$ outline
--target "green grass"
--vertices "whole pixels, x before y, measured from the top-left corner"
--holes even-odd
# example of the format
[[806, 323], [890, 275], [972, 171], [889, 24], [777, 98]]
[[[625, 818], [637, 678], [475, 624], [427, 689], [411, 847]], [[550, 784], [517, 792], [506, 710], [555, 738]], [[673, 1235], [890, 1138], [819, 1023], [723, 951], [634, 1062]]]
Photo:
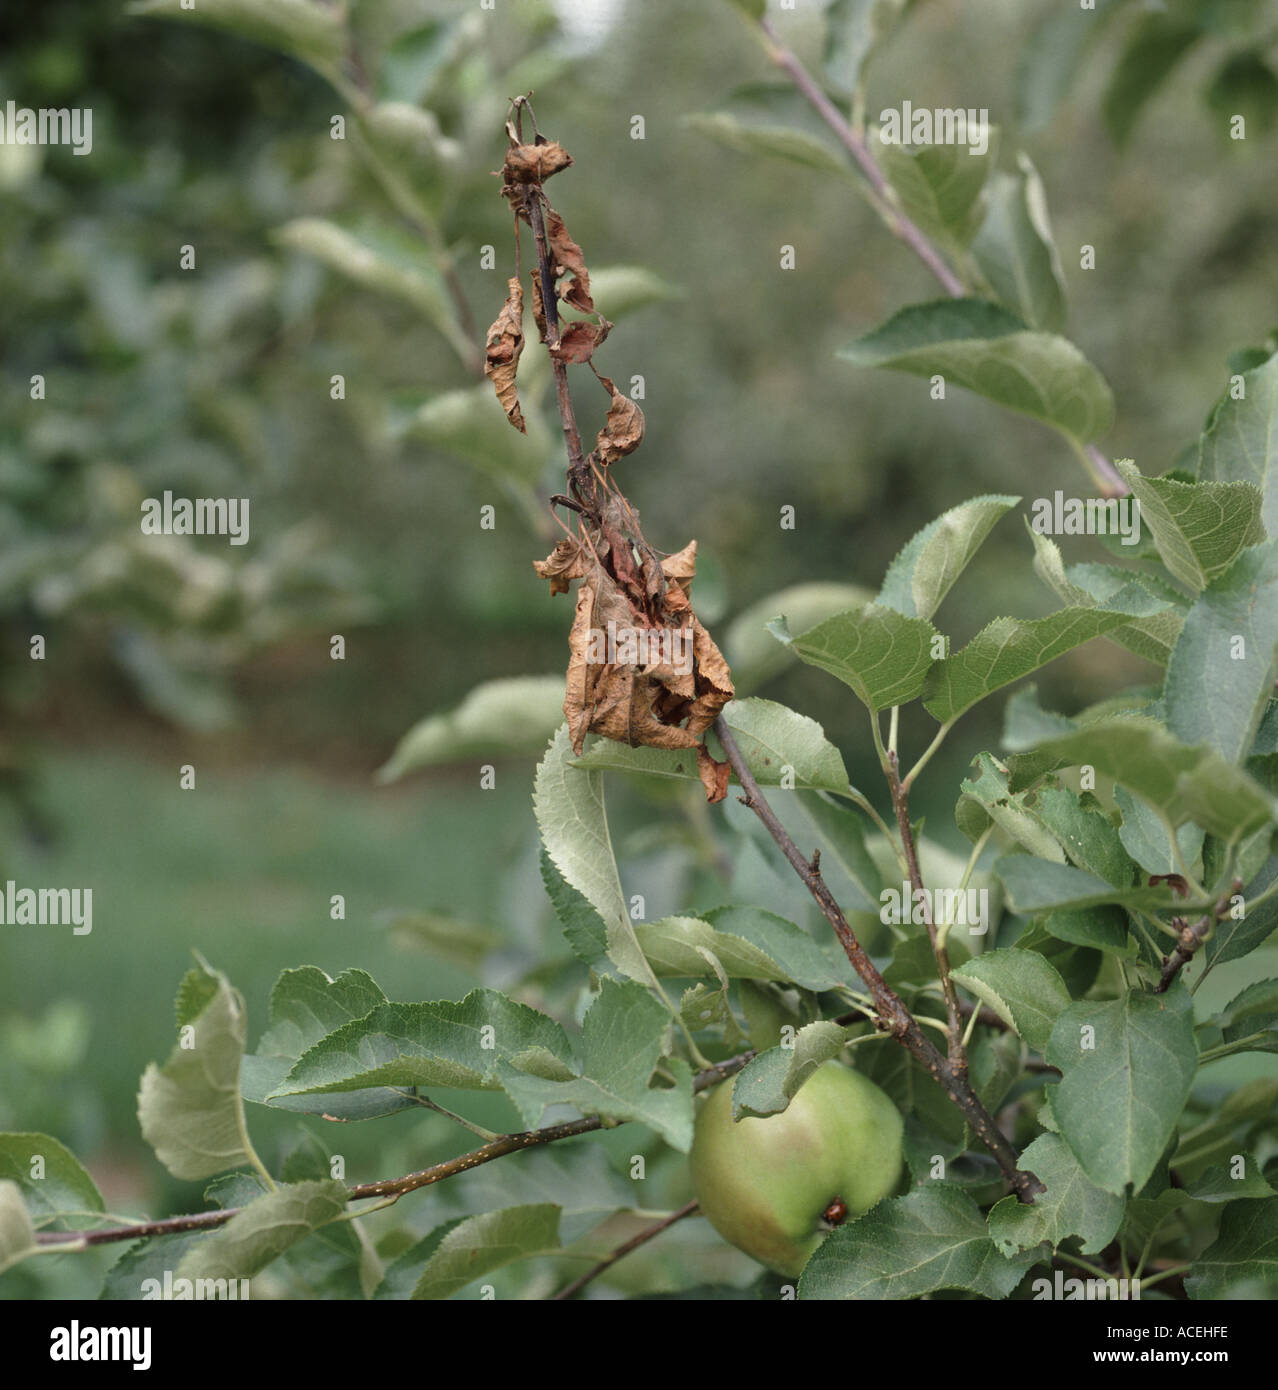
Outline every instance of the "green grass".
[[[248, 1006], [250, 1047], [264, 1029], [270, 988], [281, 969], [311, 963], [333, 974], [352, 965], [368, 970], [395, 999], [456, 997], [478, 982], [461, 968], [394, 947], [377, 917], [390, 909], [445, 911], [483, 923], [492, 920], [500, 882], [490, 866], [505, 862], [531, 829], [530, 780], [512, 769], [499, 790], [481, 792], [475, 779], [380, 790], [272, 768], [230, 773], [197, 770], [194, 790], [180, 790], [177, 770], [115, 754], [61, 754], [44, 767], [44, 796], [58, 823], [57, 841], [46, 853], [10, 840], [5, 873], [20, 885], [93, 888], [93, 930], [76, 937], [69, 927], [0, 927], [0, 1019], [35, 1021], [56, 1001], [75, 1001], [89, 1023], [84, 1073], [104, 1105], [101, 1140], [113, 1148], [142, 1147], [133, 1112], [137, 1078], [148, 1061], [166, 1057], [174, 1042], [172, 999], [195, 948], [241, 990]], [[37, 1129], [40, 1116], [6, 1114], [4, 1123]], [[345, 897], [345, 921], [331, 920], [330, 896]]]

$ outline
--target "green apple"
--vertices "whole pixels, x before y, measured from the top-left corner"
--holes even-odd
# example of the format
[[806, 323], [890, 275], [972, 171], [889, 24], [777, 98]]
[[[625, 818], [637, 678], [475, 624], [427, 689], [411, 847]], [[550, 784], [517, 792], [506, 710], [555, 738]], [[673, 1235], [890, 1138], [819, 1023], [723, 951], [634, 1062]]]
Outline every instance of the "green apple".
[[704, 1216], [725, 1240], [778, 1272], [795, 1278], [831, 1228], [849, 1216], [860, 1215], [895, 1189], [902, 1169], [903, 1120], [888, 1096], [866, 1077], [832, 1060], [816, 1070], [780, 1115], [731, 1120], [733, 1080], [714, 1088], [698, 1113], [690, 1159], [693, 1187]]

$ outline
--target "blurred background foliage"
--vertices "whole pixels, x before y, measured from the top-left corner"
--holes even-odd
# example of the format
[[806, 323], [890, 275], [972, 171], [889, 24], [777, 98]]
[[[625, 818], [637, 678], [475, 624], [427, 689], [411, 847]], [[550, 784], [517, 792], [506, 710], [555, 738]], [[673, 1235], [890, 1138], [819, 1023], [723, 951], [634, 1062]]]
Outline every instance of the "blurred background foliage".
[[[495, 12], [445, 0], [351, 0], [345, 33], [334, 7], [282, 45], [179, 20], [177, 0], [123, 6], [48, 0], [0, 17], [0, 89], [21, 105], [92, 107], [93, 152], [0, 145], [0, 290], [5, 308], [0, 412], [0, 877], [95, 888], [94, 934], [6, 928], [0, 938], [0, 1128], [49, 1130], [83, 1156], [118, 1209], [186, 1210], [196, 1199], [149, 1160], [132, 1115], [137, 1073], [170, 1047], [170, 994], [195, 945], [245, 991], [256, 1038], [274, 975], [288, 964], [367, 968], [395, 998], [455, 997], [479, 979], [568, 1016], [582, 982], [543, 906], [530, 805], [531, 757], [501, 763], [495, 790], [480, 792], [473, 760], [378, 789], [372, 779], [406, 729], [491, 678], [561, 671], [571, 610], [531, 575], [554, 530], [541, 499], [562, 487], [562, 448], [531, 350], [524, 394], [540, 401], [526, 441], [508, 429], [475, 360], [515, 266], [511, 219], [497, 192], [507, 98], [532, 89], [540, 126], [574, 155], [552, 194], [593, 271], [599, 308], [617, 323], [596, 364], [623, 384], [642, 374], [648, 437], [623, 477], [650, 539], [670, 552], [698, 538], [697, 610], [714, 631], [786, 586], [817, 581], [876, 588], [893, 554], [926, 520], [978, 492], [1085, 495], [1088, 481], [1059, 437], [962, 391], [933, 403], [924, 380], [853, 370], [834, 350], [937, 288], [843, 176], [724, 148], [686, 118], [720, 107], [736, 86], [776, 75], [727, 0], [497, 0]], [[1274, 16], [1268, 4], [1186, 0], [1159, 13], [1103, 0], [1092, 46], [1075, 53], [1057, 4], [1024, 0], [917, 0], [870, 70], [867, 106], [985, 106], [1002, 132], [1001, 167], [1026, 149], [1042, 176], [1070, 297], [1068, 333], [1111, 382], [1119, 414], [1101, 448], [1154, 474], [1171, 468], [1226, 383], [1230, 353], [1266, 338], [1278, 318], [1278, 219], [1273, 200]], [[671, 792], [655, 827], [649, 792], [619, 785], [611, 803], [626, 882], [646, 885], [649, 915], [722, 898], [702, 807]], [[1030, 539], [1012, 519], [998, 528], [949, 602], [948, 629], [957, 644], [998, 613], [1035, 617], [1054, 605], [1029, 579]], [[761, 691], [821, 720], [860, 787], [876, 785], [863, 719], [836, 682], [779, 660]], [[252, 498], [252, 541], [140, 536], [139, 502], [163, 493]], [[387, 1176], [466, 1147], [466, 1137], [432, 1117], [342, 1136], [353, 1177]], [[1043, 703], [1070, 711], [1158, 673], [1109, 643], [1094, 643], [1043, 673]], [[987, 702], [939, 755], [914, 802], [935, 839], [951, 843], [956, 780], [977, 750], [996, 745], [1000, 702]], [[90, 1291], [92, 1264], [56, 1260], [6, 1281], [9, 1291]], [[811, 66], [819, 66], [821, 3], [772, 16]], [[602, 394], [583, 371], [572, 374], [585, 434], [602, 420]], [[251, 1123], [287, 1146], [298, 1122], [256, 1110]], [[507, 1125], [500, 1098], [480, 1097], [468, 1112], [482, 1124]], [[634, 1279], [659, 1278], [658, 1254], [636, 1257]], [[1248, 140], [1228, 139], [1228, 114], [1248, 113]], [[197, 791], [178, 791], [178, 766], [196, 765]], [[329, 659], [331, 634], [346, 636], [346, 660]], [[346, 895], [346, 919], [329, 919], [332, 893]], [[929, 733], [906, 725], [907, 750]]]

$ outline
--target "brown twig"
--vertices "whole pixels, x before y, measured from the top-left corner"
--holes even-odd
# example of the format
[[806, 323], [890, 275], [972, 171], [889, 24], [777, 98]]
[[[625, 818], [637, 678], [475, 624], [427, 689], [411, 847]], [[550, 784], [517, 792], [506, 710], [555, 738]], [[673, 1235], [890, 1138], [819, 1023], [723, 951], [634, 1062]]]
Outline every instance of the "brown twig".
[[554, 1300], [569, 1300], [596, 1278], [625, 1256], [650, 1241], [681, 1220], [697, 1211], [699, 1204], [694, 1199], [669, 1216], [651, 1225], [614, 1249], [587, 1272], [554, 1295]]
[[[469, 1152], [399, 1178], [353, 1185], [348, 1191], [348, 1201], [398, 1197], [422, 1187], [428, 1186], [512, 1153], [592, 1132], [601, 1128], [603, 1123], [596, 1115], [536, 1130], [504, 1135]], [[244, 1208], [236, 1207], [93, 1230], [38, 1232], [36, 1239], [40, 1246], [65, 1246], [69, 1249], [218, 1228], [229, 1221]], [[692, 1092], [698, 1094], [739, 1073], [757, 1054], [753, 1048], [708, 1066], [693, 1077]], [[848, 1012], [833, 1021], [844, 1025], [859, 1021], [862, 1015]]]
[[1241, 880], [1235, 878], [1229, 892], [1221, 896], [1211, 910], [1192, 925], [1186, 923], [1182, 926], [1178, 942], [1170, 956], [1163, 958], [1161, 976], [1154, 993], [1165, 993], [1183, 967], [1187, 965], [1198, 951], [1217, 922], [1229, 915], [1233, 897], [1243, 892], [1244, 886]]
[[938, 933], [923, 885], [916, 845], [909, 817], [908, 793], [902, 782], [896, 749], [888, 751], [886, 771], [891, 797], [905, 856], [912, 888], [923, 905], [924, 920], [938, 968], [938, 974], [947, 1010], [947, 1051], [950, 1064], [957, 1075], [966, 1077], [968, 1065], [962, 1042], [962, 1021], [957, 994], [952, 978], [948, 951]]
[[[598, 1116], [589, 1116], [581, 1119], [525, 1132], [504, 1135], [472, 1151], [398, 1178], [354, 1185], [348, 1189], [348, 1202], [384, 1197], [396, 1199], [406, 1193], [433, 1184], [509, 1154], [598, 1130], [603, 1124]], [[190, 1215], [92, 1230], [39, 1232], [36, 1243], [43, 1246], [67, 1245], [68, 1249], [219, 1227], [244, 1209], [237, 1207]], [[694, 1095], [736, 1074], [757, 1054], [753, 1048], [705, 1068], [692, 1079]]]
[[[932, 273], [951, 297], [963, 297], [967, 290], [925, 233], [903, 212], [888, 181], [879, 168], [863, 135], [849, 123], [833, 104], [793, 51], [786, 47], [769, 21], [762, 17], [756, 22], [766, 39], [770, 58], [787, 74], [797, 89], [826, 123], [862, 171], [874, 192], [873, 202], [891, 231], [906, 244]], [[1125, 496], [1130, 490], [1110, 461], [1095, 445], [1087, 444], [1083, 448], [1096, 473], [1096, 479], [1103, 496]]]
[[[560, 338], [554, 274], [549, 255], [540, 185], [530, 185], [525, 193], [523, 206], [533, 229], [544, 312], [548, 335], [547, 346], [553, 349], [558, 343]], [[557, 402], [569, 460], [569, 475], [578, 494], [591, 487], [586, 481], [590, 473], [584, 455], [569, 388], [566, 363], [552, 351], [550, 357]]]
[[1022, 1202], [1029, 1203], [1045, 1188], [1033, 1173], [1019, 1169], [1019, 1156], [972, 1089], [965, 1071], [958, 1070], [934, 1047], [904, 1003], [887, 984], [858, 941], [843, 912], [824, 881], [794, 843], [764, 797], [726, 721], [721, 715], [713, 727], [744, 791], [744, 803], [754, 811], [817, 902], [844, 949], [855, 971], [870, 991], [882, 1027], [917, 1059], [959, 1108], [979, 1138], [996, 1159], [1008, 1183]]

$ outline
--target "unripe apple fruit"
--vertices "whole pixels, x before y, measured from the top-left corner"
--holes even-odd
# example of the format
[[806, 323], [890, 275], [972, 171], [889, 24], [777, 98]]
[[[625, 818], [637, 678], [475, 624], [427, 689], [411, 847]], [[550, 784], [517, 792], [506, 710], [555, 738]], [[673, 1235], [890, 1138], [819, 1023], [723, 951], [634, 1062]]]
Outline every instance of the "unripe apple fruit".
[[862, 1075], [832, 1060], [817, 1068], [781, 1114], [732, 1121], [732, 1093], [736, 1078], [713, 1089], [698, 1113], [690, 1159], [693, 1187], [704, 1216], [725, 1240], [781, 1274], [796, 1277], [829, 1230], [847, 1217], [860, 1215], [894, 1190], [901, 1174], [903, 1121], [887, 1094]]

